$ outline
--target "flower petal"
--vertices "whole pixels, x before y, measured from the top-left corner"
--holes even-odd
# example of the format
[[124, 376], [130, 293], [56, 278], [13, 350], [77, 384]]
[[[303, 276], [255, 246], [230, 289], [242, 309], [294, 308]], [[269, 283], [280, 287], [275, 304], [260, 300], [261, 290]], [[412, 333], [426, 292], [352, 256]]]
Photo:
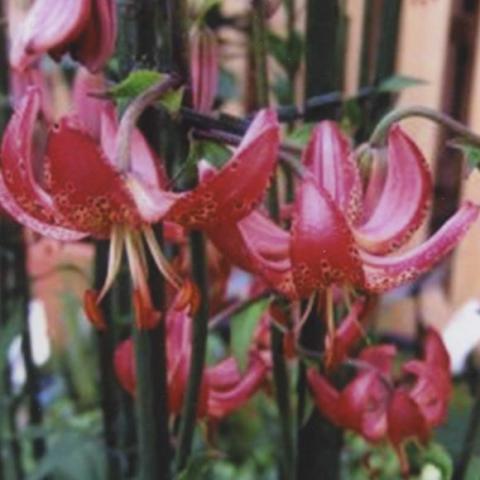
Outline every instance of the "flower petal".
[[315, 129], [303, 156], [303, 162], [310, 170], [318, 183], [319, 188], [328, 192], [339, 209], [352, 221], [356, 218], [359, 211], [361, 199], [361, 187], [358, 169], [350, 152], [350, 147], [348, 142], [341, 132], [337, 124], [331, 121], [322, 121]]
[[450, 358], [448, 352], [440, 334], [432, 327], [428, 327], [423, 344], [423, 354], [425, 363], [442, 369], [448, 372], [450, 371]]
[[267, 372], [267, 368], [265, 364], [259, 356], [254, 355], [247, 370], [239, 381], [226, 391], [223, 384], [219, 390], [215, 385], [208, 382], [209, 389], [207, 409], [207, 413], [209, 417], [219, 419], [224, 417], [245, 404], [249, 399], [259, 388], [263, 382]]
[[376, 207], [367, 221], [354, 230], [355, 238], [360, 246], [371, 253], [384, 254], [397, 249], [404, 244], [419, 227], [425, 216], [432, 190], [432, 181], [428, 165], [421, 152], [412, 140], [403, 132], [399, 126], [395, 125], [390, 130], [388, 144], [388, 169], [382, 194], [379, 198]]
[[72, 225], [79, 229], [100, 237], [109, 235], [112, 225], [121, 223], [137, 225], [140, 219], [134, 203], [126, 188], [121, 175], [108, 163], [95, 140], [75, 125], [72, 119], [64, 118], [57, 127], [52, 130], [48, 137], [46, 159], [50, 179], [49, 186], [49, 191], [54, 199], [56, 207]]
[[465, 202], [461, 208], [431, 237], [421, 245], [401, 255], [383, 257], [361, 252], [361, 257], [364, 263], [365, 283], [364, 287], [370, 291], [381, 293], [413, 280], [430, 269], [444, 257], [457, 245], [469, 228], [478, 217], [480, 211], [479, 207], [469, 202]]
[[315, 403], [324, 416], [325, 416], [332, 422], [340, 426], [344, 426], [339, 410], [339, 405], [340, 393], [329, 383], [327, 379], [313, 368], [309, 368], [307, 371], [307, 377], [310, 388], [312, 392]]
[[239, 220], [249, 214], [260, 199], [267, 186], [270, 177], [276, 165], [279, 139], [279, 128], [275, 112], [267, 109], [259, 112], [250, 126], [238, 149], [228, 163], [215, 175], [210, 176], [193, 190], [177, 201], [170, 211], [167, 218], [188, 228], [205, 228], [224, 223], [231, 223]]
[[36, 122], [41, 106], [41, 93], [39, 89], [33, 87], [28, 89], [22, 102], [8, 124], [4, 134], [1, 149], [1, 165], [4, 182], [17, 204], [27, 213], [42, 222], [54, 225], [58, 222], [58, 216], [51, 198], [39, 185], [34, 174], [42, 174], [33, 170], [40, 170], [41, 166], [34, 165], [36, 158], [34, 142], [34, 134]]
[[392, 345], [385, 344], [364, 348], [358, 357], [363, 361], [368, 363], [388, 378], [391, 374], [393, 363], [396, 353], [396, 348]]
[[92, 0], [92, 10], [87, 23], [82, 33], [71, 48], [72, 56], [88, 68], [92, 72], [97, 72], [102, 69], [105, 64], [113, 54], [115, 49], [117, 33], [116, 6], [114, 0]]
[[291, 243], [291, 255], [294, 281], [300, 297], [308, 297], [313, 291], [324, 288], [336, 282], [349, 282], [353, 284], [361, 283], [363, 279], [362, 269], [353, 237], [345, 218], [326, 191], [317, 187], [313, 179], [305, 179], [297, 191]]
[[85, 27], [91, 13], [91, 1], [77, 0], [44, 0], [35, 2], [28, 12], [24, 21], [19, 27], [12, 44], [10, 62], [13, 68], [22, 70], [32, 63], [41, 55], [50, 50], [54, 50], [56, 55], [60, 55], [64, 53], [68, 46], [81, 32]]
[[3, 177], [0, 172], [0, 205], [14, 220], [28, 228], [42, 235], [61, 241], [75, 241], [85, 238], [88, 234], [68, 229], [38, 220], [30, 215], [22, 208], [17, 204], [14, 198], [6, 187]]
[[115, 350], [114, 357], [114, 367], [116, 375], [121, 386], [133, 396], [135, 393], [136, 385], [135, 362], [133, 343], [132, 339], [127, 339], [118, 345]]

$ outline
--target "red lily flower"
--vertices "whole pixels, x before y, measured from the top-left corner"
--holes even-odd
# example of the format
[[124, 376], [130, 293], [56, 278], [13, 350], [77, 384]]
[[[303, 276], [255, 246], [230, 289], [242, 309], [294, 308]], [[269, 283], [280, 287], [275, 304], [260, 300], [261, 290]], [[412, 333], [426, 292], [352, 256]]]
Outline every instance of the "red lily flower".
[[439, 425], [446, 417], [449, 397], [451, 392], [450, 365], [448, 354], [438, 333], [430, 327], [426, 334], [423, 346], [423, 360], [411, 360], [402, 366], [403, 378], [395, 384], [390, 373], [396, 348], [387, 345], [364, 348], [359, 357], [359, 365], [362, 369], [350, 383], [341, 391], [333, 387], [326, 378], [314, 369], [309, 369], [308, 378], [317, 406], [327, 418], [340, 427], [354, 430], [368, 440], [374, 442], [388, 438], [399, 454], [404, 468], [406, 466], [403, 445], [408, 439], [417, 438], [423, 442], [427, 442], [431, 429]]
[[42, 54], [47, 53], [57, 59], [67, 52], [93, 72], [100, 70], [111, 56], [115, 48], [116, 36], [116, 9], [114, 0], [36, 0], [28, 12], [23, 22], [18, 26], [13, 38], [10, 56], [10, 63], [14, 69], [23, 70], [36, 61]]
[[[362, 211], [361, 189], [358, 169], [346, 141], [335, 124], [331, 122], [322, 122], [316, 129], [304, 154], [304, 162], [311, 170], [313, 177], [302, 182], [296, 198], [291, 247], [293, 274], [298, 293], [302, 296], [307, 296], [312, 292], [338, 282], [352, 284], [368, 291], [380, 293], [414, 279], [426, 271], [453, 249], [479, 214], [479, 207], [467, 201], [444, 226], [422, 245], [395, 256], [389, 254], [405, 244], [424, 219], [431, 193], [431, 178], [426, 161], [416, 146], [398, 126], [392, 126], [388, 140], [388, 169], [383, 181], [375, 179], [374, 198], [375, 208], [366, 212]], [[373, 203], [370, 196], [368, 206]]]
[[[125, 245], [135, 291], [134, 296], [138, 326], [146, 328], [152, 327], [160, 317], [153, 309], [148, 287], [142, 234], [158, 267], [170, 283], [178, 289], [182, 287], [182, 280], [165, 259], [148, 224], [167, 218], [189, 228], [204, 228], [231, 219], [235, 221], [248, 214], [260, 199], [276, 161], [278, 138], [278, 126], [273, 111], [265, 110], [259, 113], [233, 157], [221, 171], [190, 192], [174, 193], [165, 191], [166, 180], [157, 166], [159, 162], [140, 133], [134, 130], [130, 151], [132, 159], [130, 171], [122, 171], [115, 164], [116, 155], [117, 127], [114, 112], [108, 108], [103, 112], [100, 142], [96, 141], [74, 117], [65, 117], [49, 129], [44, 154], [34, 154], [33, 133], [40, 106], [40, 92], [34, 88], [29, 90], [6, 129], [1, 150], [0, 203], [6, 211], [22, 224], [40, 233], [61, 240], [77, 240], [89, 235], [99, 238], [111, 237], [110, 261], [107, 277], [100, 293], [87, 292], [85, 299], [88, 316], [99, 327], [104, 327], [101, 315], [96, 306], [112, 284], [120, 266], [123, 247]], [[237, 169], [248, 172], [239, 179]]]
[[291, 236], [258, 211], [235, 224], [222, 225], [222, 229], [209, 229], [209, 236], [217, 247], [235, 264], [264, 278], [269, 285], [291, 298], [307, 297], [317, 290], [327, 288], [336, 283], [348, 284], [370, 292], [381, 293], [414, 279], [430, 269], [454, 248], [478, 216], [479, 207], [466, 201], [454, 216], [438, 231], [420, 246], [396, 255], [390, 254], [404, 245], [423, 221], [431, 195], [432, 183], [428, 167], [420, 151], [399, 126], [393, 126], [389, 134], [388, 149], [377, 153], [387, 161], [387, 170], [376, 168], [363, 199], [359, 170], [346, 140], [334, 122], [323, 122], [318, 125], [304, 153], [303, 160], [311, 175], [300, 182], [295, 201]]
[[[217, 364], [206, 368], [202, 383], [198, 414], [199, 418], [206, 416], [210, 419], [220, 419], [244, 405], [259, 388], [263, 382], [269, 368], [260, 356], [252, 351], [247, 369], [242, 375], [234, 358], [228, 357]], [[177, 415], [181, 413], [184, 395], [187, 383], [191, 351], [192, 319], [188, 314], [186, 309], [179, 309], [175, 303], [169, 310], [166, 318], [167, 340], [167, 350], [169, 410], [172, 415]], [[136, 382], [135, 373], [135, 364], [132, 340], [128, 339], [117, 347], [114, 358], [114, 363], [117, 376], [120, 383], [128, 392], [134, 395]]]

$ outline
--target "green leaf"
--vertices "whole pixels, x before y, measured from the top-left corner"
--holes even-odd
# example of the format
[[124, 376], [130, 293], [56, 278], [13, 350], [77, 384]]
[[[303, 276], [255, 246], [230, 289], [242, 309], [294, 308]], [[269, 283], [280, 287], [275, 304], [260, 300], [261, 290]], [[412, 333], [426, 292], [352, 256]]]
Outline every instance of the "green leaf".
[[465, 480], [480, 480], [480, 458], [479, 456], [475, 456], [471, 458], [468, 469], [465, 476]]
[[[150, 70], [137, 70], [132, 72], [121, 82], [113, 87], [107, 92], [109, 96], [122, 103], [126, 100], [130, 100], [136, 97], [152, 86], [160, 82], [166, 78], [166, 74]], [[181, 88], [169, 91], [159, 99], [159, 103], [171, 113], [176, 113], [180, 108], [183, 100], [184, 88]]]
[[118, 84], [112, 87], [108, 92], [108, 94], [116, 99], [123, 98], [134, 98], [153, 85], [161, 81], [166, 77], [165, 74], [156, 71], [148, 70], [137, 70], [132, 72], [122, 81]]
[[304, 147], [308, 142], [311, 135], [313, 129], [315, 125], [311, 123], [306, 123], [295, 129], [290, 132], [287, 137], [288, 141], [300, 147]]
[[450, 480], [453, 474], [453, 462], [450, 455], [443, 446], [438, 443], [431, 442], [422, 454], [422, 474], [420, 478], [423, 479], [423, 473], [425, 470], [430, 471], [433, 475], [433, 468], [427, 468], [429, 464], [440, 471], [442, 480]]
[[261, 316], [265, 310], [269, 302], [269, 299], [263, 299], [254, 303], [244, 310], [233, 316], [231, 323], [232, 352], [238, 363], [240, 370], [243, 370], [247, 367], [248, 355], [254, 330]]
[[218, 460], [218, 455], [210, 454], [199, 454], [191, 458], [187, 466], [178, 476], [176, 480], [201, 480], [206, 477], [206, 475], [213, 461]]
[[466, 159], [470, 168], [480, 168], [480, 148], [476, 146], [460, 141], [456, 141], [458, 142], [452, 142], [448, 145], [459, 150], [462, 152]]
[[401, 75], [394, 75], [381, 81], [377, 88], [377, 91], [383, 93], [396, 93], [408, 88], [425, 84], [428, 83], [424, 80], [412, 77]]
[[284, 39], [275, 33], [270, 31], [267, 37], [269, 51], [275, 59], [287, 72], [290, 71], [296, 72], [300, 65], [303, 52], [303, 41], [299, 33], [295, 31], [290, 39]]

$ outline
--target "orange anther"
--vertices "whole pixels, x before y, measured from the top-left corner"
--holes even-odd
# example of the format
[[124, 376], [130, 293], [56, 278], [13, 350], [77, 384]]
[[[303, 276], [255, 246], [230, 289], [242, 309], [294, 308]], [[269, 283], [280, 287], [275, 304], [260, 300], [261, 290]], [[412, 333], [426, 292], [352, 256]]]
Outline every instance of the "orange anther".
[[156, 311], [151, 303], [150, 299], [145, 299], [142, 295], [140, 291], [137, 289], [133, 291], [133, 304], [135, 316], [135, 321], [136, 325], [139, 330], [149, 330], [155, 328], [158, 324], [161, 318], [161, 314], [157, 309]]
[[87, 318], [90, 322], [97, 330], [102, 331], [106, 329], [107, 327], [103, 313], [100, 308], [97, 302], [98, 300], [98, 292], [92, 289], [87, 289], [84, 294], [84, 310]]
[[192, 317], [197, 313], [200, 303], [201, 296], [198, 288], [194, 282], [188, 279], [187, 278], [179, 291], [176, 299], [175, 308], [178, 311], [183, 310], [189, 307], [189, 312]]

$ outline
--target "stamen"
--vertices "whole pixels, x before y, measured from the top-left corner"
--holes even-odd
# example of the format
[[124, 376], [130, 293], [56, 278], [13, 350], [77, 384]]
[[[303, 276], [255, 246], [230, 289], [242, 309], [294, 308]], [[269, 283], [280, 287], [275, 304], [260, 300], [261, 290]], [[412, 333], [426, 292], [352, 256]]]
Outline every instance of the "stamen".
[[295, 334], [298, 339], [298, 337], [303, 327], [308, 318], [312, 311], [315, 303], [316, 296], [316, 292], [315, 292], [309, 297], [307, 305], [295, 328]]
[[113, 226], [111, 236], [109, 251], [108, 266], [107, 275], [98, 297], [97, 302], [101, 301], [111, 287], [120, 269], [123, 251], [124, 235], [123, 228], [120, 226]]
[[180, 290], [183, 283], [181, 277], [177, 273], [172, 267], [169, 262], [164, 255], [156, 239], [151, 227], [144, 227], [143, 232], [148, 246], [154, 260], [158, 268], [163, 275], [171, 285], [175, 287], [176, 290]]
[[177, 296], [175, 306], [175, 310], [180, 311], [185, 309], [189, 306], [189, 313], [192, 317], [197, 313], [200, 303], [200, 293], [198, 288], [194, 282], [188, 279], [187, 279], [182, 286]]
[[98, 292], [91, 289], [87, 289], [84, 294], [84, 310], [87, 318], [90, 322], [97, 330], [102, 331], [106, 330], [107, 326], [103, 313], [98, 305], [99, 297]]
[[327, 333], [329, 337], [333, 340], [335, 333], [335, 328], [333, 298], [333, 294], [332, 287], [328, 287], [326, 290], [326, 313]]
[[139, 330], [146, 330], [154, 328], [157, 326], [161, 318], [161, 313], [152, 306], [150, 295], [148, 298], [144, 298], [140, 290], [136, 289], [133, 292], [133, 306], [134, 308], [136, 325]]

